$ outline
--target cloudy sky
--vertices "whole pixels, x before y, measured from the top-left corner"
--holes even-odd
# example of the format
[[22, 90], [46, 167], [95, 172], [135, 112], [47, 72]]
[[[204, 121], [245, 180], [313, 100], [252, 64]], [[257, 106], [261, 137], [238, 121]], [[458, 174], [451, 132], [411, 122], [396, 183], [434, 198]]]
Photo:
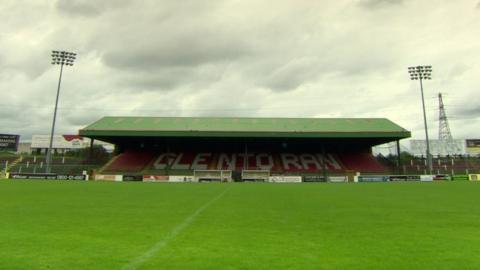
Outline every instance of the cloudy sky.
[[406, 67], [414, 65], [433, 65], [433, 80], [424, 83], [429, 128], [433, 138], [438, 137], [438, 93], [442, 91], [454, 138], [480, 138], [480, 0], [435, 1], [431, 0], [272, 0], [206, 0], [146, 0], [142, 1], [112, 0], [93, 1], [81, 0], [0, 0], [0, 49], [0, 133], [21, 134], [24, 141], [30, 139], [32, 134], [49, 134], [60, 67], [50, 65], [51, 50], [66, 50], [78, 53], [75, 65], [64, 70], [56, 133], [71, 134], [103, 116], [229, 116], [262, 117], [387, 117], [413, 132], [413, 138], [424, 139], [419, 83], [410, 79]]

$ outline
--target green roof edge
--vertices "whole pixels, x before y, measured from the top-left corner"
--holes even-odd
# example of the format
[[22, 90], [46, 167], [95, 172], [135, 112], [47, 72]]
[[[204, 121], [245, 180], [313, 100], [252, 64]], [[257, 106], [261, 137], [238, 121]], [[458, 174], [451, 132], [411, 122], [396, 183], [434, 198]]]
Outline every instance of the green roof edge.
[[[111, 137], [123, 137], [127, 136], [150, 137], [279, 137], [302, 138], [390, 138], [401, 139], [410, 137], [411, 133], [388, 119], [384, 118], [277, 118], [227, 117], [142, 117], [134, 116], [114, 117], [108, 116], [100, 119], [79, 131], [79, 135], [87, 137], [94, 137], [98, 136]], [[163, 129], [151, 127], [145, 128], [136, 127], [135, 121], [143, 121], [146, 120], [168, 121], [169, 120], [190, 122], [192, 126], [198, 125], [197, 121], [216, 121], [223, 120], [242, 121], [239, 125], [249, 125], [253, 126], [258, 123], [245, 123], [245, 121], [264, 121], [266, 125], [271, 127], [272, 123], [266, 123], [266, 121], [280, 121], [279, 130], [250, 130], [246, 131], [236, 130], [210, 130], [207, 128], [201, 130], [202, 126], [190, 129], [184, 125], [180, 126], [183, 129], [175, 129], [174, 125], [179, 125], [179, 123], [170, 123], [171, 129]], [[285, 130], [285, 125], [294, 124], [300, 124], [291, 121], [300, 121], [302, 125], [312, 123], [318, 124], [324, 121], [326, 125], [335, 125], [340, 122], [337, 128], [343, 130], [324, 131], [326, 130]], [[362, 125], [361, 121], [369, 121], [368, 124], [372, 124], [372, 120], [377, 125], [373, 131], [357, 130]], [[352, 122], [354, 126], [351, 131], [345, 130]], [[222, 123], [226, 126], [235, 126], [235, 123]], [[121, 124], [126, 119], [128, 123]], [[133, 123], [128, 121], [135, 119]], [[116, 120], [119, 123], [111, 123]], [[298, 128], [306, 128], [300, 125]], [[209, 124], [216, 124], [212, 122]]]

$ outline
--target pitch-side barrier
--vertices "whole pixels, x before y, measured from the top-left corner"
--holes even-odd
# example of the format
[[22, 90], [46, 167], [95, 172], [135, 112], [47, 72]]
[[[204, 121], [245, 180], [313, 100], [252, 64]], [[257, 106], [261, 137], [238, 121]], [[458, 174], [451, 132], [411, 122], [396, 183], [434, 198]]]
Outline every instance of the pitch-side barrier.
[[77, 175], [73, 174], [65, 174], [45, 173], [6, 173], [6, 177], [7, 179], [26, 180], [88, 180], [89, 176], [86, 174]]
[[[211, 178], [216, 178], [206, 174], [199, 177], [198, 175], [147, 175], [97, 174], [91, 177], [86, 173], [75, 175], [76, 174], [34, 173], [7, 173], [4, 178], [18, 180], [24, 179], [47, 180], [88, 180], [117, 182], [130, 181], [157, 182], [169, 183], [194, 182], [198, 182], [207, 181]], [[370, 182], [400, 182], [417, 181], [422, 182], [445, 181], [480, 181], [480, 174], [458, 175], [451, 176], [446, 174], [434, 175], [364, 175], [358, 174], [353, 177], [353, 182], [361, 183]], [[280, 183], [295, 183], [348, 182], [348, 176], [332, 176], [316, 175], [294, 176], [276, 175], [265, 177], [265, 175], [261, 175], [261, 182]], [[218, 178], [210, 181], [217, 181], [228, 182], [232, 181], [231, 173], [225, 174], [222, 172]], [[249, 181], [254, 178], [249, 174]]]

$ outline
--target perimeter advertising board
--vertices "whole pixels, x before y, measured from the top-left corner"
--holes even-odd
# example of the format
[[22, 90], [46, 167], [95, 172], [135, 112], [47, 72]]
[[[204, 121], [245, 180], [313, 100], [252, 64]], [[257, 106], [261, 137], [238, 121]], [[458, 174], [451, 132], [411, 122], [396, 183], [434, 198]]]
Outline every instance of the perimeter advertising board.
[[434, 180], [434, 176], [432, 175], [420, 175], [420, 181], [423, 182], [432, 182]]
[[0, 151], [17, 151], [19, 140], [20, 135], [1, 134], [0, 135]]
[[63, 174], [45, 173], [8, 173], [8, 174], [7, 178], [12, 179], [19, 179], [38, 180], [86, 180], [88, 176], [84, 175]]
[[161, 175], [143, 175], [142, 181], [145, 182], [168, 182], [169, 180], [169, 176]]
[[123, 176], [122, 180], [125, 181], [142, 181], [142, 175], [123, 175]]
[[367, 176], [362, 175], [358, 176], [355, 176], [356, 180], [355, 182], [386, 182], [389, 180], [388, 176], [377, 176], [373, 175]]
[[387, 177], [390, 179], [388, 180], [393, 182], [398, 181], [420, 181], [420, 176], [418, 175], [391, 175]]
[[301, 183], [302, 181], [302, 177], [300, 176], [270, 176], [269, 178], [269, 182], [280, 183]]
[[437, 181], [442, 181], [440, 180], [447, 181], [451, 181], [452, 179], [450, 175], [444, 174], [439, 175], [441, 174], [437, 175], [434, 175], [433, 179]]
[[469, 174], [469, 176], [468, 176], [470, 181], [480, 181], [480, 174]]
[[112, 181], [119, 182], [123, 180], [123, 176], [121, 175], [107, 175], [97, 174], [94, 179], [97, 181]]
[[173, 175], [169, 176], [169, 182], [192, 182], [194, 181], [194, 177], [192, 176], [178, 176]]
[[328, 177], [328, 179], [330, 182], [336, 183], [340, 183], [347, 182], [347, 180], [348, 180], [346, 176], [332, 176]]
[[324, 176], [316, 175], [305, 175], [307, 176], [303, 176], [303, 182], [326, 182], [326, 178]]

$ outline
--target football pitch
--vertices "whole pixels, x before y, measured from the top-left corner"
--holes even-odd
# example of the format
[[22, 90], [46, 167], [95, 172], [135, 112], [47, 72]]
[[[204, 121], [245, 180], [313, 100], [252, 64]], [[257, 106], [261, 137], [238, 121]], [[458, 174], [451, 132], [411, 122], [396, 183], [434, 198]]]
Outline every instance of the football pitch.
[[322, 184], [207, 183], [203, 184], [115, 183], [91, 182], [0, 180], [0, 269], [250, 269], [480, 269], [480, 183], [460, 182], [408, 183]]

